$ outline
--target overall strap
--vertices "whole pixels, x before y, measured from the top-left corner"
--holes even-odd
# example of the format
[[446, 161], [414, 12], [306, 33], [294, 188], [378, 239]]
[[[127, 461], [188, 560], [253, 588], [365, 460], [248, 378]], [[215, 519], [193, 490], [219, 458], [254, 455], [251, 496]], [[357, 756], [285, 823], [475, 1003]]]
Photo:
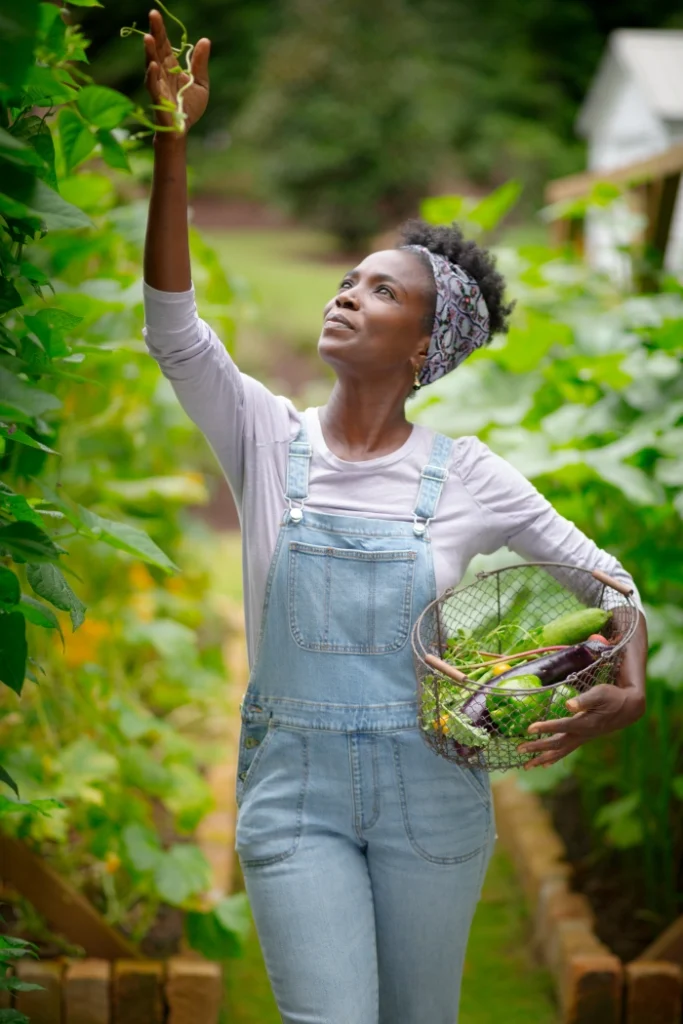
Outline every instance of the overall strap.
[[[300, 428], [296, 437], [289, 443], [288, 454], [286, 492], [291, 518], [295, 521], [301, 521], [303, 514], [301, 510], [308, 496], [310, 462], [312, 455], [312, 448], [308, 440], [304, 416], [302, 415]], [[293, 500], [300, 503], [296, 506], [292, 505]]]
[[449, 474], [447, 467], [450, 461], [453, 443], [453, 439], [438, 433], [434, 437], [433, 444], [428, 463], [422, 470], [419, 490], [413, 514], [414, 518], [414, 530], [416, 534], [420, 535], [425, 533], [428, 523], [434, 518], [439, 500], [441, 496], [443, 485]]

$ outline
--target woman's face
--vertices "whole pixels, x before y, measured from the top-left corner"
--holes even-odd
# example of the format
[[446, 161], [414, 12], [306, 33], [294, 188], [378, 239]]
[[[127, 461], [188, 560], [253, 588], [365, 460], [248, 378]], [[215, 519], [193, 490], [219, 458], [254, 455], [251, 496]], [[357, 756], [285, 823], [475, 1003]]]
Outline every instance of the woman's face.
[[415, 254], [399, 250], [385, 250], [368, 255], [355, 269], [348, 272], [341, 281], [337, 295], [324, 307], [324, 321], [318, 344], [319, 354], [339, 373], [359, 373], [367, 378], [403, 374], [411, 380], [429, 345], [434, 305], [434, 283], [429, 270]]

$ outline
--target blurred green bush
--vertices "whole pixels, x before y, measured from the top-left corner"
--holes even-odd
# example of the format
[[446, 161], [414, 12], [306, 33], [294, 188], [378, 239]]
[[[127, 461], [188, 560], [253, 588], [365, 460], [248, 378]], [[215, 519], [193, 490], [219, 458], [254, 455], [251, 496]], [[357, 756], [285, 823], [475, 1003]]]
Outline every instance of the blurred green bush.
[[[214, 957], [236, 952], [247, 922], [243, 897], [209, 906], [210, 867], [191, 837], [213, 802], [203, 775], [219, 747], [212, 745], [212, 724], [225, 698], [225, 670], [220, 647], [225, 624], [212, 600], [209, 574], [197, 567], [187, 540], [187, 507], [207, 501], [197, 435], [143, 346], [140, 272], [146, 208], [136, 181], [122, 177], [135, 146], [123, 126], [134, 105], [114, 90], [94, 85], [72, 61], [84, 61], [87, 42], [53, 4], [29, 0], [3, 16], [0, 92], [0, 638], [0, 829], [28, 841], [85, 891], [110, 921], [142, 941], [164, 905], [183, 909], [193, 945]], [[226, 339], [234, 333], [230, 286], [214, 254], [195, 232], [192, 243], [196, 282], [208, 315]]]

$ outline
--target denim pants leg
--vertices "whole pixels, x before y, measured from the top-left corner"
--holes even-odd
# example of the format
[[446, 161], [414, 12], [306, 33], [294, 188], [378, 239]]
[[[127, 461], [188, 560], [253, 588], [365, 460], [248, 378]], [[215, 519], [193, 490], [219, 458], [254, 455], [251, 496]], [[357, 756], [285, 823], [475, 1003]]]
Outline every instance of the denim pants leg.
[[428, 525], [436, 510], [451, 442], [437, 435], [429, 465], [423, 470], [412, 523], [313, 513], [306, 508], [308, 443], [302, 434], [290, 447], [286, 510], [270, 572], [257, 657], [244, 698], [238, 764], [236, 846], [273, 993], [285, 1024], [456, 1024], [461, 974], [469, 928], [493, 845], [494, 827], [488, 775], [447, 762], [426, 744], [417, 721], [416, 683], [409, 637], [413, 621], [435, 594]]

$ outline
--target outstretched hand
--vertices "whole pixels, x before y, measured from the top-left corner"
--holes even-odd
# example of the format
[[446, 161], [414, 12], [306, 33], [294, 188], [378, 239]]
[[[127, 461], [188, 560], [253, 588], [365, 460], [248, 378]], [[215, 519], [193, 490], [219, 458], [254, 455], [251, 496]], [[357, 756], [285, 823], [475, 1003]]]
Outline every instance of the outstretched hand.
[[[154, 105], [158, 105], [164, 101], [170, 101], [175, 108], [179, 109], [179, 94], [182, 89], [182, 109], [185, 115], [184, 124], [185, 132], [201, 118], [207, 106], [209, 94], [208, 64], [211, 44], [208, 38], [201, 38], [193, 48], [190, 65], [193, 81], [187, 88], [183, 89], [190, 81], [190, 76], [180, 66], [168, 39], [162, 15], [158, 10], [152, 10], [149, 15], [150, 33], [144, 35], [144, 43], [147, 69], [145, 83]], [[174, 116], [171, 110], [155, 110], [157, 123], [164, 127], [174, 127]]]

